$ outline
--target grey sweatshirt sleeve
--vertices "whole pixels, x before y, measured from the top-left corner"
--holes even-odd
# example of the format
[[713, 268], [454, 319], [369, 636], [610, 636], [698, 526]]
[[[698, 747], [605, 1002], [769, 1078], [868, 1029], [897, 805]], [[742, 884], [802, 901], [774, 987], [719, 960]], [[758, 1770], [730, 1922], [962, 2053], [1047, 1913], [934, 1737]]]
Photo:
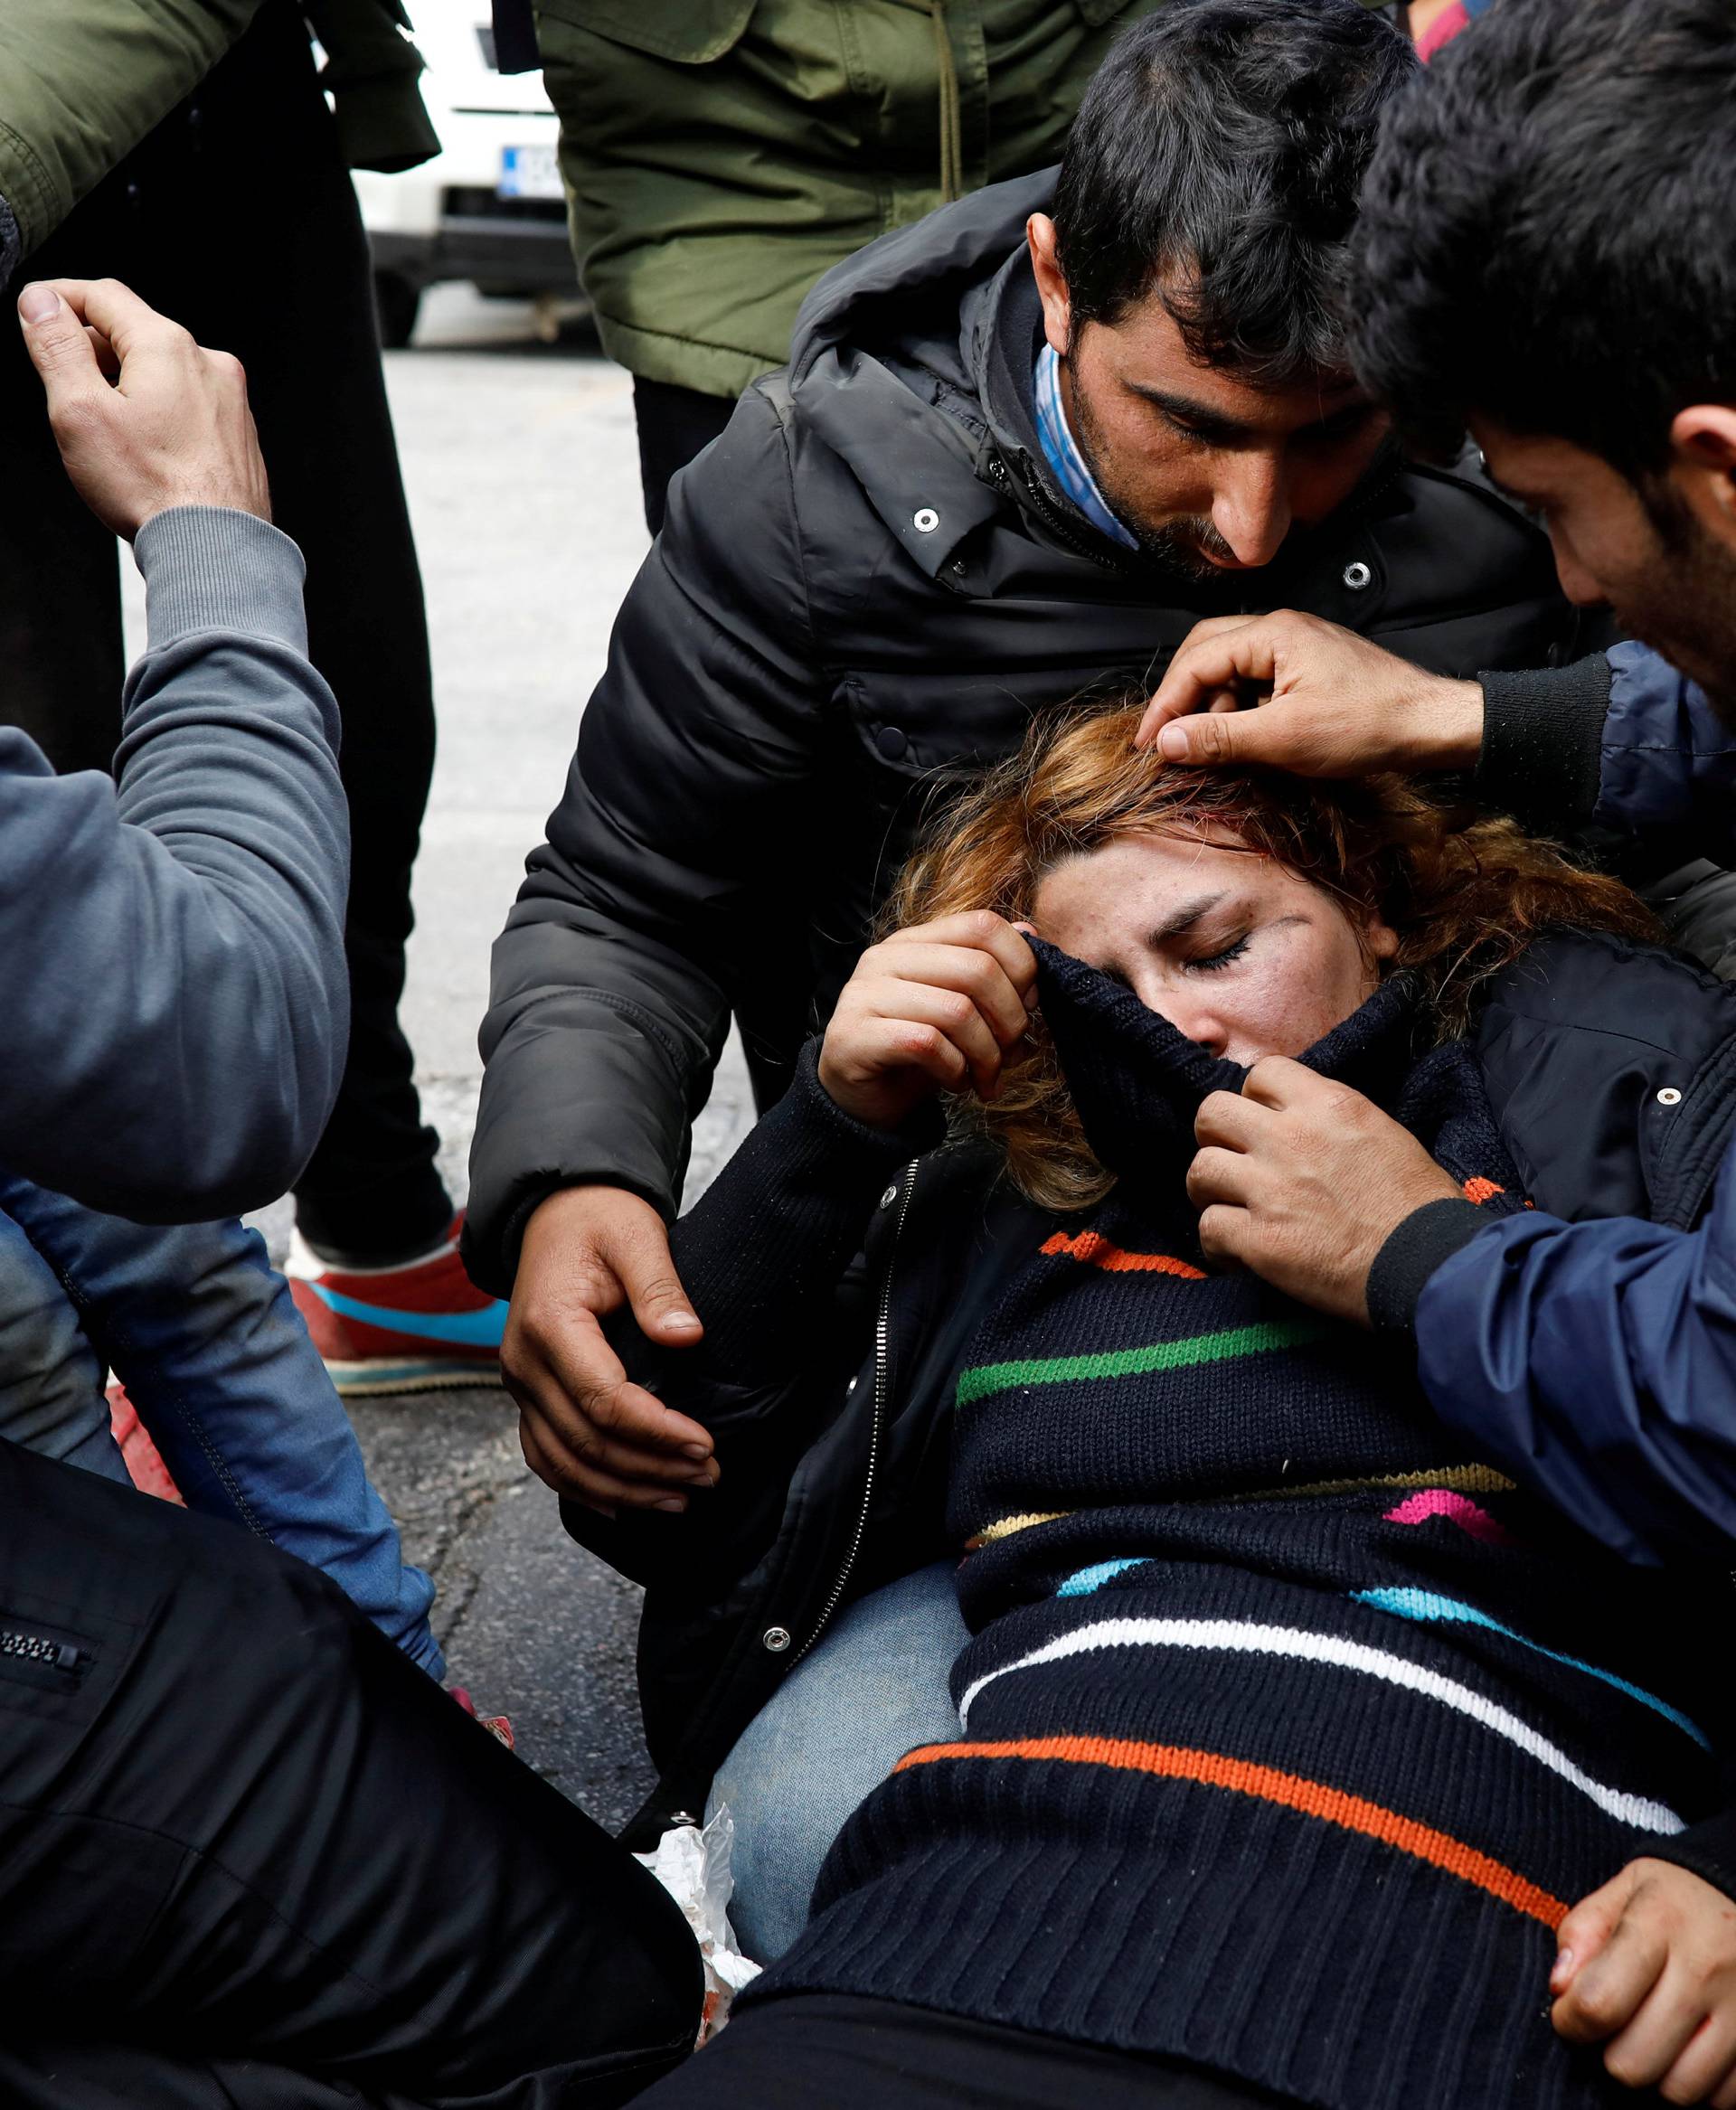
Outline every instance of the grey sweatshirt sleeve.
[[201, 1220], [261, 1205], [291, 1183], [316, 1143], [337, 1088], [347, 1040], [347, 984], [342, 939], [348, 861], [347, 815], [336, 768], [337, 705], [307, 658], [300, 552], [278, 531], [241, 512], [189, 506], [158, 515], [139, 532], [135, 553], [146, 582], [149, 644], [126, 683], [117, 784], [92, 771], [56, 778], [36, 744], [17, 730], [0, 730], [0, 953], [7, 963], [7, 1002], [0, 1011], [0, 1153], [14, 1170], [99, 1209], [146, 1220]]

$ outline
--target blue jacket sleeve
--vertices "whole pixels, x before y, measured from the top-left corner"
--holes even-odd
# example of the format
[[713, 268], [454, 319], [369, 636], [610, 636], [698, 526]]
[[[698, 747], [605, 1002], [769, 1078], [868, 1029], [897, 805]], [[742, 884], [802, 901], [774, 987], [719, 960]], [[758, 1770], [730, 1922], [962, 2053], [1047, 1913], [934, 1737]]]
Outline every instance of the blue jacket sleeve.
[[36, 745], [17, 730], [0, 731], [0, 955], [7, 963], [8, 1002], [0, 1010], [0, 1153], [14, 1171], [99, 1209], [147, 1221], [199, 1220], [264, 1204], [293, 1182], [317, 1141], [336, 1090], [347, 1041], [347, 986], [342, 939], [348, 859], [347, 815], [336, 769], [337, 708], [306, 655], [299, 553], [288, 540], [250, 515], [205, 507], [161, 513], [139, 532], [136, 552], [147, 586], [149, 645], [127, 682], [118, 785], [94, 771], [56, 777]]
[[1725, 1159], [1708, 1214], [1692, 1233], [1625, 1218], [1571, 1223], [1531, 1211], [1483, 1224], [1427, 1277], [1415, 1308], [1420, 1374], [1434, 1409], [1488, 1461], [1508, 1468], [1617, 1552], [1645, 1564], [1700, 1554], [1728, 1563], [1736, 1536], [1736, 1144]]
[[1686, 852], [1729, 862], [1736, 853], [1736, 730], [1721, 722], [1703, 692], [1648, 647], [1629, 642], [1614, 647], [1607, 655], [1610, 673], [1609, 703], [1602, 728], [1596, 819], [1630, 833], [1680, 832]]
[[1736, 852], [1736, 731], [1721, 724], [1705, 694], [1648, 646], [1625, 643], [1566, 667], [1486, 672], [1480, 675], [1486, 704], [1483, 746], [1472, 785], [1480, 802], [1516, 815], [1533, 833], [1575, 835], [1598, 823], [1621, 834], [1668, 839], [1684, 859], [1703, 857], [1730, 862]]

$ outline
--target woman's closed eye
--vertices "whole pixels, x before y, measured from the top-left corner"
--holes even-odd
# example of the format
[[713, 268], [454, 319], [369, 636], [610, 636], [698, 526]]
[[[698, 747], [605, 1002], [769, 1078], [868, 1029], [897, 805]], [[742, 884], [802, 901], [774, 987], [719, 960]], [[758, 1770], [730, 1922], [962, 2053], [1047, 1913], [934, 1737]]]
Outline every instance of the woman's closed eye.
[[1251, 933], [1246, 931], [1221, 949], [1211, 954], [1187, 959], [1183, 964], [1185, 971], [1210, 973], [1226, 968], [1247, 952]]

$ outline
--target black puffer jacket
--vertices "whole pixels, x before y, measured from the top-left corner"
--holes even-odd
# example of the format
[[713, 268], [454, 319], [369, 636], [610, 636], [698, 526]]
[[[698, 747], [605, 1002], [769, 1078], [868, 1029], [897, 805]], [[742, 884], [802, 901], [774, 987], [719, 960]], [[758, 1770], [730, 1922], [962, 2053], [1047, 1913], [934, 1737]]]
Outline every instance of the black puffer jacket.
[[1262, 571], [1195, 584], [1101, 537], [1052, 487], [1033, 428], [1030, 384], [1041, 317], [1022, 231], [1052, 197], [1048, 174], [994, 187], [875, 243], [821, 281], [798, 320], [790, 367], [749, 390], [724, 435], [675, 483], [667, 526], [625, 602], [565, 793], [495, 952], [493, 1003], [481, 1036], [487, 1066], [473, 1156], [466, 1258], [479, 1282], [508, 1290], [525, 1217], [554, 1188], [595, 1180], [627, 1187], [670, 1212], [731, 1008], [743, 1017], [762, 1095], [778, 1089], [807, 1031], [828, 1013], [937, 782], [978, 770], [1018, 743], [1033, 714], [1083, 693], [1151, 683], [1196, 619], [1224, 611], [1296, 606], [1352, 626], [1431, 669], [1459, 675], [1572, 657], [1578, 620], [1559, 595], [1547, 542], [1483, 485], [1425, 468], [1396, 469]]
[[[885, 1139], [884, 1186], [867, 1199], [865, 1257], [844, 1276], [835, 1308], [816, 1312], [809, 1330], [816, 1346], [802, 1379], [727, 1398], [705, 1382], [700, 1360], [651, 1354], [627, 1328], [617, 1335], [627, 1364], [680, 1409], [715, 1427], [721, 1485], [681, 1518], [645, 1514], [611, 1522], [574, 1503], [561, 1505], [571, 1534], [646, 1587], [637, 1665], [647, 1741], [663, 1779], [632, 1831], [654, 1836], [676, 1811], [702, 1809], [711, 1777], [739, 1734], [846, 1602], [948, 1552], [942, 1528], [949, 1412], [956, 1373], [981, 1323], [1045, 1219], [997, 1177], [998, 1159], [985, 1148], [948, 1147], [901, 1164], [908, 1144]], [[1571, 1220], [1626, 1214], [1687, 1228], [1703, 1214], [1736, 1110], [1731, 1094], [1696, 1091], [1668, 1123], [1660, 1119], [1659, 1087], [1736, 1063], [1736, 989], [1672, 953], [1601, 936], [1573, 934], [1543, 940], [1486, 992], [1473, 1043], [1505, 1143], [1538, 1208]]]

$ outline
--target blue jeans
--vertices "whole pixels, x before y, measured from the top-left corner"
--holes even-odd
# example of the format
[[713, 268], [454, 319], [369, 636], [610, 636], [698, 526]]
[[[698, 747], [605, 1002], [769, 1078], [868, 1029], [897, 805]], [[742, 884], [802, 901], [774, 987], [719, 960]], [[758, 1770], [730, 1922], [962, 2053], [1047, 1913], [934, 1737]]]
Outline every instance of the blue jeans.
[[948, 1682], [953, 1663], [969, 1637], [957, 1602], [954, 1565], [943, 1561], [885, 1587], [853, 1604], [742, 1733], [716, 1776], [706, 1814], [727, 1804], [735, 1824], [731, 1920], [744, 1955], [768, 1964], [791, 1945], [806, 1923], [818, 1868], [844, 1821], [910, 1748], [960, 1735]]
[[102, 1381], [106, 1363], [120, 1380], [191, 1510], [232, 1521], [327, 1573], [387, 1636], [435, 1678], [445, 1666], [427, 1617], [435, 1593], [428, 1576], [404, 1563], [396, 1527], [367, 1476], [357, 1439], [282, 1278], [270, 1267], [260, 1239], [234, 1220], [199, 1226], [145, 1227], [93, 1210], [0, 1171], [0, 1438], [124, 1483], [128, 1475], [111, 1434]]

